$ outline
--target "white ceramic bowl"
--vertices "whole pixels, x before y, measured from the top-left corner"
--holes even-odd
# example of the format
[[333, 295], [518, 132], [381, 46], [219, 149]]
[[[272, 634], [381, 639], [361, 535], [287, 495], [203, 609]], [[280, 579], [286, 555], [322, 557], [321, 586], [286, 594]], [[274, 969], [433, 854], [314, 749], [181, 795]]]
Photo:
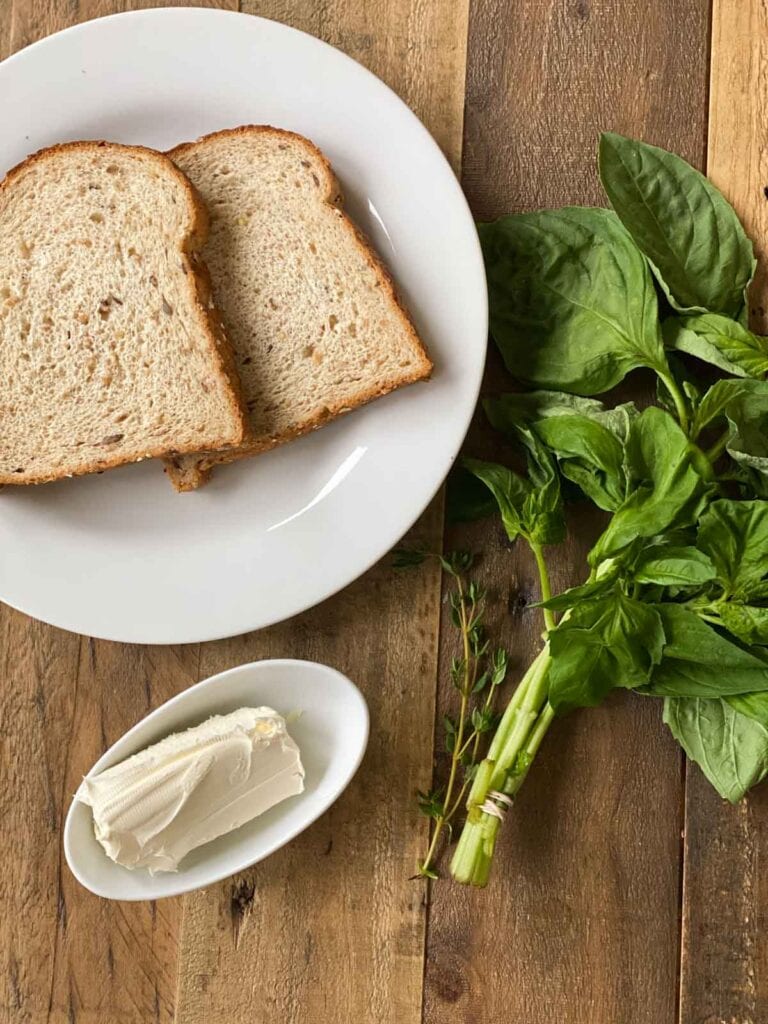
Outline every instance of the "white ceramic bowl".
[[306, 774], [304, 792], [281, 803], [242, 827], [187, 854], [177, 872], [152, 876], [144, 869], [130, 871], [112, 862], [94, 837], [91, 808], [75, 800], [70, 807], [63, 832], [66, 860], [75, 877], [92, 892], [106, 898], [122, 900], [156, 899], [180, 894], [217, 882], [267, 857], [308, 827], [338, 798], [356, 772], [368, 742], [369, 718], [365, 700], [355, 685], [337, 670], [315, 662], [286, 659], [254, 662], [217, 674], [195, 685], [160, 706], [121, 737], [95, 764], [89, 774], [97, 773], [170, 734], [200, 723], [213, 714], [225, 714], [243, 706], [269, 705], [284, 715], [300, 711], [300, 716], [289, 724], [289, 732], [299, 745]]

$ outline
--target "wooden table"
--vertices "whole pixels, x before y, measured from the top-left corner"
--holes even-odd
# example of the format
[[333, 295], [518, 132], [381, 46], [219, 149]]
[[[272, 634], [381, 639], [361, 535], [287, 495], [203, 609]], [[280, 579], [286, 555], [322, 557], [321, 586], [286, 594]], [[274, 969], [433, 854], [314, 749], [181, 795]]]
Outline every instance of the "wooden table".
[[[454, 641], [450, 626], [442, 627], [441, 581], [435, 569], [398, 576], [385, 561], [340, 595], [286, 624], [229, 641], [179, 648], [123, 646], [67, 634], [0, 607], [2, 798], [0, 877], [3, 985], [0, 1022], [303, 1024], [753, 1024], [768, 1023], [768, 870], [768, 785], [736, 808], [723, 805], [695, 768], [688, 768], [661, 723], [658, 703], [621, 698], [556, 724], [505, 830], [492, 883], [483, 893], [408, 880], [427, 837], [427, 821], [415, 811], [414, 791], [431, 783], [431, 731], [449, 697], [443, 679]], [[768, 9], [759, 0], [396, 0], [245, 0], [240, 9], [293, 24], [343, 49], [387, 81], [423, 119], [453, 162], [478, 218], [562, 203], [603, 203], [593, 160], [597, 133], [608, 127], [673, 149], [709, 173], [735, 204], [761, 248], [768, 228]], [[282, 654], [327, 661], [361, 682], [372, 711], [372, 737], [363, 769], [339, 803], [296, 842], [255, 870], [187, 898], [142, 905], [107, 903], [79, 888], [62, 861], [61, 828], [71, 792], [97, 754], [150, 709], [202, 677], [249, 660]], [[533, 565], [523, 548], [510, 550], [495, 527], [475, 526], [451, 531], [446, 544], [483, 548], [482, 574], [498, 597], [497, 627], [520, 666], [532, 655], [538, 627], [525, 605], [536, 596]], [[0, 52], [3, 56], [72, 23], [133, 6], [112, 0], [0, 0]], [[555, 573], [557, 586], [577, 581], [577, 566], [597, 525], [574, 516], [575, 542]], [[443, 504], [437, 499], [412, 533], [427, 545], [441, 543]], [[493, 444], [478, 424], [468, 446], [486, 454]], [[491, 356], [487, 386], [503, 387], [503, 374]], [[754, 295], [756, 323], [764, 328], [763, 286]]]

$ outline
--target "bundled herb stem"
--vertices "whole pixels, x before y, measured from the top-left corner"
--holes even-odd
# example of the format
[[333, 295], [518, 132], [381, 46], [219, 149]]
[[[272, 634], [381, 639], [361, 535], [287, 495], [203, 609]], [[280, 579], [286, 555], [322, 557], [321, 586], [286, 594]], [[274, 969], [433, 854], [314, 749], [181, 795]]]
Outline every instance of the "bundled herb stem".
[[[451, 660], [451, 684], [458, 694], [459, 704], [456, 716], [446, 715], [444, 719], [445, 745], [451, 761], [445, 784], [418, 794], [420, 810], [434, 821], [427, 851], [417, 866], [420, 875], [436, 879], [435, 863], [445, 834], [452, 835], [452, 820], [462, 808], [476, 768], [482, 738], [493, 729], [497, 721], [493, 706], [497, 689], [506, 678], [508, 666], [508, 655], [502, 647], [492, 653], [483, 628], [483, 618], [486, 594], [482, 587], [467, 576], [473, 565], [473, 556], [467, 552], [455, 552], [439, 558], [443, 568], [453, 580], [455, 589], [450, 594], [451, 619], [459, 634], [461, 654]], [[395, 566], [403, 568], [414, 565], [431, 556], [427, 553], [400, 549], [396, 554]]]
[[467, 819], [451, 863], [451, 873], [458, 881], [479, 886], [487, 883], [497, 835], [508, 801], [518, 790], [553, 717], [547, 703], [547, 676], [550, 658], [546, 644], [523, 677], [505, 711], [486, 757], [477, 769], [467, 801]]

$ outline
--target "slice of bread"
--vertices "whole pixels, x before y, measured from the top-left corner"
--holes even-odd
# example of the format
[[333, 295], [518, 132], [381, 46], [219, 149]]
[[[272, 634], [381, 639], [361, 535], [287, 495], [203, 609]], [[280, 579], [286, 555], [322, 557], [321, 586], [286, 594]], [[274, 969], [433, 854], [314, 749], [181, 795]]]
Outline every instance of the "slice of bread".
[[234, 450], [174, 458], [166, 463], [172, 482], [180, 490], [192, 490], [204, 481], [214, 464], [253, 455], [305, 433], [362, 404], [406, 384], [428, 377], [433, 366], [378, 257], [342, 210], [340, 190], [326, 158], [312, 143], [297, 134], [265, 126], [247, 126], [218, 132], [170, 151], [169, 155], [202, 194], [211, 214], [211, 232], [203, 254], [211, 274], [216, 302], [233, 346], [250, 416], [251, 438]]
[[207, 238], [207, 212], [190, 183], [168, 158], [151, 150], [101, 142], [75, 142], [40, 151], [10, 172], [0, 187], [0, 484], [32, 484], [97, 471], [146, 458], [241, 442], [246, 434], [246, 417], [230, 348], [213, 313], [207, 276], [197, 254]]

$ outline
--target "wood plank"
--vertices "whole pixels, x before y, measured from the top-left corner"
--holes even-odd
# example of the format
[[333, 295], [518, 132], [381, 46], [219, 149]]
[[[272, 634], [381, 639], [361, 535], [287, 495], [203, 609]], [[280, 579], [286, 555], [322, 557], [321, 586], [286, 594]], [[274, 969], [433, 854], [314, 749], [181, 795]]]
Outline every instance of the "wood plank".
[[[661, 724], [659, 704], [626, 697], [556, 723], [505, 826], [494, 875], [486, 892], [468, 892], [443, 881], [433, 887], [428, 929], [425, 1020], [431, 1024], [472, 1021], [577, 1024], [673, 1024], [676, 1016], [682, 792], [680, 755]], [[506, 212], [575, 203], [606, 205], [594, 169], [599, 130], [614, 129], [674, 149], [700, 166], [703, 162], [708, 14], [706, 0], [636, 0], [633, 4], [523, 0], [514, 5], [492, 0], [471, 7], [463, 180], [476, 216], [483, 220]], [[538, 596], [534, 563], [520, 547], [510, 551], [499, 530], [477, 525], [450, 530], [447, 543], [484, 551], [480, 574], [497, 594], [503, 637], [521, 668], [537, 648], [541, 622], [526, 606]], [[572, 512], [573, 538], [553, 560], [557, 588], [583, 579], [584, 556], [597, 525], [594, 513], [576, 505]], [[474, 453], [503, 458], [505, 450], [482, 425], [475, 425], [468, 447]], [[493, 355], [486, 381], [488, 390], [503, 391], [508, 379]], [[446, 679], [453, 639], [448, 632], [441, 640], [442, 679]], [[441, 711], [453, 705], [447, 686], [441, 692]]]
[[[768, 791], [764, 785], [734, 808], [721, 800], [694, 765], [687, 771], [683, 938], [681, 973], [680, 1024], [723, 1021], [756, 1024], [768, 1019], [768, 939], [766, 933], [768, 897]], [[768, 58], [768, 12], [760, 0], [715, 0], [713, 12], [709, 135], [707, 173], [733, 203], [754, 242], [760, 266], [751, 294], [752, 327], [763, 332], [768, 328], [768, 278], [766, 274], [768, 227], [768, 148], [765, 131], [768, 109], [765, 69]]]
[[[266, 632], [203, 648], [202, 674], [255, 658], [283, 655], [314, 658], [337, 666], [360, 684], [369, 702], [372, 719], [371, 743], [362, 770], [340, 802], [299, 840], [262, 867], [186, 900], [177, 1022], [199, 1024], [216, 1019], [293, 1022], [331, 1020], [406, 1024], [420, 1020], [425, 916], [422, 890], [409, 881], [427, 825], [417, 814], [412, 796], [429, 780], [440, 587], [436, 571], [403, 578], [383, 563], [339, 596], [314, 611]], [[316, 5], [298, 1], [250, 4], [248, 11], [272, 17], [320, 36], [355, 57], [391, 84], [426, 122], [457, 167], [461, 143], [466, 9], [448, 0], [383, 0], [374, 13], [351, 0]], [[433, 547], [440, 545], [441, 502], [434, 504], [416, 529], [423, 542]]]
[[[3, 785], [0, 791], [4, 826], [0, 843], [0, 902], [4, 911], [0, 932], [4, 980], [3, 1021], [164, 1022], [173, 1019], [181, 899], [156, 904], [117, 904], [97, 899], [77, 884], [64, 864], [60, 837], [70, 797], [83, 774], [108, 745], [151, 709], [198, 679], [199, 649], [129, 647], [89, 640], [46, 626], [0, 605], [0, 627], [3, 689], [1, 699]], [[0, 27], [0, 43], [10, 52], [76, 22], [128, 6], [87, 1], [75, 7], [63, 0], [38, 3], [5, 0]]]
[[2, 784], [0, 788], [0, 810], [3, 826], [0, 832], [0, 949], [2, 953], [3, 988], [0, 1002], [3, 1021], [45, 1021], [52, 996], [58, 932], [64, 913], [60, 898], [60, 884], [63, 872], [60, 839], [61, 820], [69, 799], [65, 779], [80, 649], [79, 638], [35, 622], [4, 606], [0, 606], [0, 703]]

